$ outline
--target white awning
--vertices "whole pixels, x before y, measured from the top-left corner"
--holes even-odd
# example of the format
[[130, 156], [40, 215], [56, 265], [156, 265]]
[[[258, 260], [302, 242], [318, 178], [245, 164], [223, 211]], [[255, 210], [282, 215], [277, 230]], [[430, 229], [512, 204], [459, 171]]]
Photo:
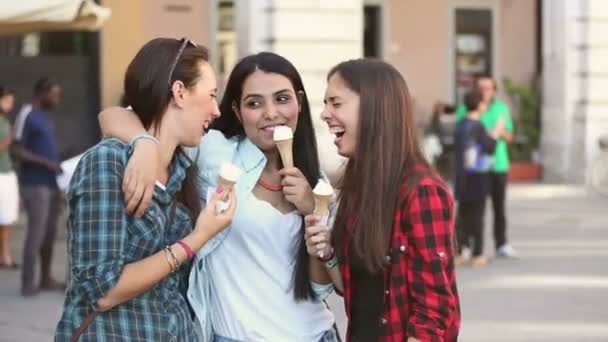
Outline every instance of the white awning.
[[97, 4], [92, 0], [0, 0], [0, 34], [12, 34], [47, 31], [70, 30], [87, 30], [92, 31], [99, 30], [103, 24], [111, 16], [111, 10]]

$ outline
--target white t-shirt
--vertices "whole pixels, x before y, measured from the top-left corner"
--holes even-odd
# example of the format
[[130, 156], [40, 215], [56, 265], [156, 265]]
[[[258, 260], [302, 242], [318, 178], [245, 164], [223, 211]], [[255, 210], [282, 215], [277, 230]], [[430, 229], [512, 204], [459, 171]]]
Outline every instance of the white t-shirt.
[[242, 341], [307, 342], [320, 340], [323, 334], [333, 326], [334, 320], [333, 315], [322, 302], [304, 301], [295, 302], [293, 291], [292, 279], [296, 250], [294, 243], [300, 232], [301, 218], [296, 212], [282, 214], [268, 203], [260, 200], [251, 194], [244, 203], [240, 203], [227, 237], [217, 249], [209, 255], [209, 263], [211, 287], [211, 320], [214, 332], [221, 336]]

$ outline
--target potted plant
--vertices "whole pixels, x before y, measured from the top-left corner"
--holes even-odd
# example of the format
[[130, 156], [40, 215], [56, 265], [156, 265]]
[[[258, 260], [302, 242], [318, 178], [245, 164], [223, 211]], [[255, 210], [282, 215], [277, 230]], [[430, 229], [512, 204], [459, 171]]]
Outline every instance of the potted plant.
[[540, 97], [538, 91], [533, 87], [515, 83], [506, 78], [503, 82], [505, 93], [511, 100], [513, 106], [515, 130], [513, 142], [509, 146], [509, 153], [511, 161], [508, 177], [510, 181], [537, 181], [541, 179], [542, 167], [538, 159], [538, 150], [540, 138]]

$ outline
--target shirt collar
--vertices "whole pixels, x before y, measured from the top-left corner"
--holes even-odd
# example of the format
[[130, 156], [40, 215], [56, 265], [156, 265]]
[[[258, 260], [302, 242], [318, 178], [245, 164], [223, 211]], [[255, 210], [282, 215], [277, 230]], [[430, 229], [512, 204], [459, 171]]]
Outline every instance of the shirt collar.
[[240, 138], [241, 140], [237, 148], [237, 153], [236, 157], [238, 161], [244, 168], [245, 172], [249, 172], [257, 167], [261, 164], [266, 164], [266, 158], [262, 151], [250, 140], [246, 138]]

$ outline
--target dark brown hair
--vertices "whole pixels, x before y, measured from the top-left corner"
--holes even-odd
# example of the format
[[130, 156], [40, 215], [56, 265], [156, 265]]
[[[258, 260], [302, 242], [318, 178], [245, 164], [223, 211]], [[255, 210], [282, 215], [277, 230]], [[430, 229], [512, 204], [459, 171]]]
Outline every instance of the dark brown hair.
[[406, 178], [410, 190], [427, 171], [430, 175], [430, 169], [421, 152], [417, 138], [409, 90], [403, 77], [393, 66], [381, 61], [369, 59], [358, 59], [344, 62], [334, 67], [328, 75], [328, 80], [335, 75], [341, 77], [349, 88], [360, 96], [359, 116], [356, 149], [353, 157], [348, 161], [340, 186], [340, 202], [334, 226], [334, 241], [338, 251], [343, 251], [342, 247], [347, 239], [352, 239], [353, 251], [362, 259], [367, 270], [372, 273], [378, 273], [383, 269], [393, 228], [395, 210], [402, 204], [400, 190]]
[[0, 98], [5, 97], [3, 96], [13, 95], [14, 97], [15, 93], [12, 89], [11, 89], [5, 86], [1, 85], [0, 86]]
[[56, 86], [60, 86], [59, 82], [55, 79], [50, 77], [43, 77], [39, 79], [35, 82], [34, 89], [34, 96], [36, 97], [40, 97], [45, 96], [50, 92], [52, 88]]
[[[121, 100], [121, 104], [126, 106], [130, 105], [146, 129], [154, 126], [158, 128], [173, 96], [168, 80], [171, 66], [177, 58], [178, 60], [170, 81], [171, 85], [178, 80], [184, 83], [186, 88], [191, 88], [197, 83], [201, 76], [199, 66], [200, 62], [208, 62], [209, 58], [208, 50], [204, 47], [188, 44], [182, 54], [178, 56], [179, 50], [184, 40], [165, 38], [157, 38], [148, 42], [140, 49], [127, 68], [124, 81], [124, 94]], [[197, 217], [200, 210], [200, 204], [197, 186], [196, 187], [197, 171], [194, 163], [188, 169], [181, 189], [177, 194], [177, 200], [187, 206], [193, 219]], [[178, 148], [175, 152], [174, 158], [180, 153], [185, 155], [182, 149]]]
[[481, 92], [475, 88], [473, 90], [467, 93], [464, 97], [464, 104], [466, 108], [467, 111], [476, 111], [481, 103], [483, 99]]

